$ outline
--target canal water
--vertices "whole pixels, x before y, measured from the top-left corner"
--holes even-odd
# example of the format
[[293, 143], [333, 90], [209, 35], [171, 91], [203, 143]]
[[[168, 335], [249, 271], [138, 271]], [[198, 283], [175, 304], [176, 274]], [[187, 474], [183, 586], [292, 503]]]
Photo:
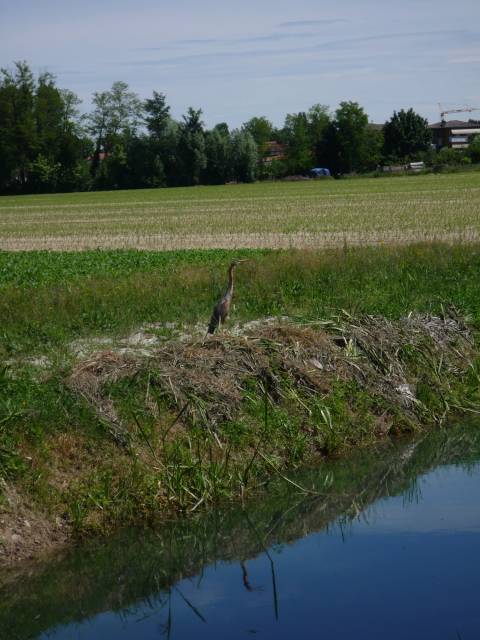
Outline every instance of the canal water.
[[410, 440], [388, 444], [291, 476], [308, 491], [302, 493], [283, 481], [273, 482], [265, 495], [246, 504], [163, 525], [154, 529], [135, 529], [122, 532], [108, 540], [87, 543], [48, 561], [0, 577], [0, 637], [7, 640], [33, 638], [61, 640], [181, 639], [200, 638], [233, 640], [237, 638], [428, 639], [480, 639], [480, 424], [461, 425]]

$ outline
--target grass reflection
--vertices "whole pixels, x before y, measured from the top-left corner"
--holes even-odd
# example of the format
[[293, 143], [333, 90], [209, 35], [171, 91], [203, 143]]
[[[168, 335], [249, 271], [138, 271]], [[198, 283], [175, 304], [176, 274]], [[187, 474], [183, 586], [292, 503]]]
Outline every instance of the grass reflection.
[[277, 479], [268, 486], [268, 496], [247, 504], [245, 508], [235, 507], [199, 515], [193, 519], [171, 521], [156, 529], [130, 529], [106, 540], [99, 539], [67, 551], [60, 556], [3, 574], [0, 592], [0, 627], [6, 640], [33, 638], [62, 625], [77, 623], [103, 612], [112, 611], [128, 620], [157, 614], [161, 617], [163, 634], [169, 639], [172, 635], [172, 596], [179, 597], [203, 625], [208, 621], [201, 609], [178, 584], [182, 579], [197, 577], [201, 583], [203, 568], [220, 561], [240, 563], [239, 580], [243, 588], [254, 591], [258, 587], [248, 574], [248, 560], [264, 553], [270, 564], [271, 586], [274, 617], [279, 618], [279, 597], [274, 560], [275, 552], [309, 533], [335, 527], [345, 532], [350, 522], [368, 506], [380, 498], [402, 494], [406, 503], [419, 501], [421, 497], [417, 477], [440, 465], [459, 464], [470, 474], [480, 459], [480, 430], [476, 424], [465, 424], [431, 433], [412, 440], [397, 441], [357, 453], [341, 461], [325, 463], [320, 469], [308, 469], [294, 476], [295, 481], [311, 490], [308, 494], [298, 492], [293, 485]]

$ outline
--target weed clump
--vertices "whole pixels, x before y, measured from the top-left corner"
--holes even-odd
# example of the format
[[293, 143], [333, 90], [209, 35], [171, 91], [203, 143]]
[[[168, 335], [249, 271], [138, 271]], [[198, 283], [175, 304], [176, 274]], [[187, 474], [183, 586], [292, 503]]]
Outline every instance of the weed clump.
[[[289, 322], [257, 324], [237, 336], [224, 335], [202, 340], [173, 341], [143, 357], [101, 351], [76, 367], [68, 380], [68, 385], [92, 405], [101, 419], [107, 422], [116, 438], [128, 438], [129, 425], [120, 419], [115, 403], [115, 383], [124, 378], [145, 398], [144, 411], [155, 417], [163, 405], [180, 415], [185, 428], [200, 427], [220, 431], [226, 423], [245, 418], [252, 392], [257, 398], [266, 393], [271, 406], [303, 413], [306, 421], [314, 413], [311, 404], [322, 400], [327, 410], [332, 389], [342, 386], [354, 387], [371, 398], [372, 410], [380, 422], [388, 415], [412, 426], [427, 422], [443, 422], [450, 406], [446, 398], [452, 395], [458, 377], [466, 374], [474, 359], [474, 340], [468, 328], [454, 310], [440, 316], [412, 314], [397, 321], [369, 315], [356, 318], [346, 316], [330, 321], [301, 325]], [[437, 399], [432, 403], [422, 392], [427, 385]]]

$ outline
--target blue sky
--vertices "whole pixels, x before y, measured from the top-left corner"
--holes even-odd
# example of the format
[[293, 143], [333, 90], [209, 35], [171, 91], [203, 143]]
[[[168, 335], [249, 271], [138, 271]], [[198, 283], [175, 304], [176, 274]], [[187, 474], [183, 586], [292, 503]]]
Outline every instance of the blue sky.
[[[89, 109], [92, 92], [108, 89], [115, 80], [123, 80], [142, 97], [148, 97], [153, 89], [166, 93], [173, 115], [178, 118], [190, 106], [201, 107], [208, 127], [222, 120], [235, 127], [255, 115], [264, 115], [280, 126], [286, 113], [304, 110], [318, 101], [335, 109], [342, 100], [358, 100], [374, 122], [384, 122], [396, 109], [412, 107], [431, 121], [439, 120], [438, 101], [447, 108], [468, 104], [480, 107], [480, 2], [476, 0], [427, 0], [329, 0], [243, 0], [236, 2], [213, 0], [81, 0], [0, 0], [0, 66], [10, 66], [14, 60], [26, 59], [35, 71], [50, 70], [57, 76], [59, 85], [73, 90], [82, 98], [84, 111]], [[470, 115], [480, 118], [480, 111]]]

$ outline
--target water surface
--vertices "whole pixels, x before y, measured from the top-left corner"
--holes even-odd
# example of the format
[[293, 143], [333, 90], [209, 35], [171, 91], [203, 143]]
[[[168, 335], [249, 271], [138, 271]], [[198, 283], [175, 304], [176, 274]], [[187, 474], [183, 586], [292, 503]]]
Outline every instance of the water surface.
[[164, 525], [156, 530], [127, 530], [106, 541], [95, 541], [72, 550], [57, 559], [6, 577], [0, 596], [0, 638], [102, 639], [201, 638], [365, 638], [460, 639], [480, 638], [480, 425], [464, 425], [409, 441], [394, 443], [295, 475], [295, 480], [319, 495], [302, 494], [283, 482], [273, 483], [267, 496], [252, 502], [243, 509], [239, 506]]

